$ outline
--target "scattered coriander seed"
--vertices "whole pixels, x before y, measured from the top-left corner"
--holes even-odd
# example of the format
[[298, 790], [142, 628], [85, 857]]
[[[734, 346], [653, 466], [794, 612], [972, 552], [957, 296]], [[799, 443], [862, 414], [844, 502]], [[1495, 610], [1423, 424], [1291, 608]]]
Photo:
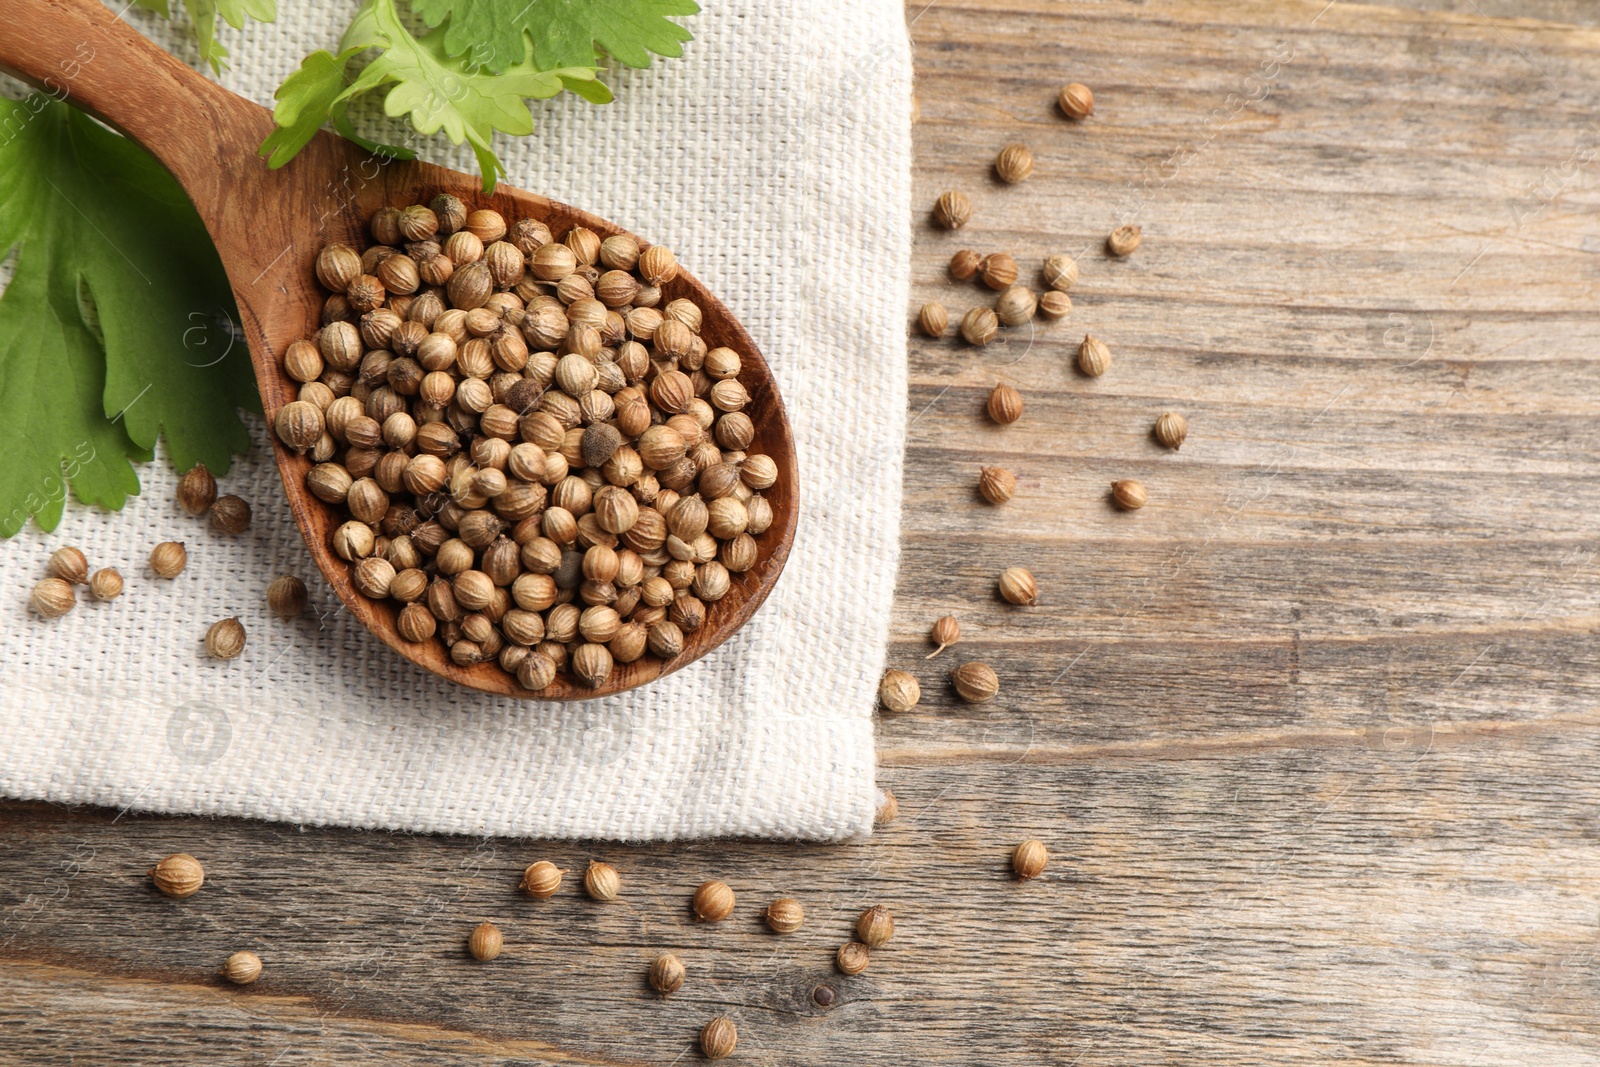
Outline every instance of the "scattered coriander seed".
[[494, 960], [501, 952], [504, 944], [503, 935], [499, 928], [492, 923], [486, 921], [477, 926], [470, 934], [467, 943], [467, 948], [472, 957], [480, 961]]
[[885, 709], [891, 712], [902, 713], [910, 710], [920, 702], [920, 686], [915, 677], [903, 670], [891, 669], [886, 671], [880, 683], [879, 692], [880, 701]]
[[734, 891], [725, 883], [717, 880], [711, 880], [700, 885], [692, 897], [692, 907], [697, 917], [704, 922], [721, 922], [732, 914], [736, 903]]
[[876, 810], [874, 822], [878, 825], [886, 825], [893, 822], [898, 814], [898, 801], [892, 790], [884, 789], [882, 793], [882, 798]]
[[995, 312], [985, 307], [974, 307], [967, 312], [960, 325], [960, 331], [964, 339], [969, 343], [976, 346], [987, 346], [998, 334], [999, 322]]
[[826, 985], [818, 985], [813, 990], [812, 999], [819, 1007], [828, 1008], [835, 1002], [836, 994], [832, 988]]
[[1019, 276], [1019, 270], [1015, 260], [1010, 254], [1001, 252], [984, 257], [980, 266], [981, 280], [992, 290], [1001, 291], [1007, 289], [1016, 282]]
[[866, 970], [870, 960], [870, 951], [867, 945], [857, 941], [851, 941], [841, 946], [836, 953], [836, 966], [841, 973], [848, 975], [857, 975]]
[[269, 609], [278, 618], [286, 620], [298, 617], [305, 610], [308, 600], [308, 591], [304, 582], [295, 575], [281, 575], [268, 584], [266, 596]]
[[528, 895], [538, 899], [548, 899], [558, 892], [567, 871], [548, 861], [541, 860], [534, 863], [525, 869], [520, 886]]
[[52, 577], [43, 579], [35, 585], [30, 595], [29, 606], [36, 614], [45, 619], [59, 618], [72, 610], [76, 603], [76, 596], [72, 586], [63, 579]]
[[671, 953], [665, 953], [658, 956], [652, 963], [648, 971], [648, 980], [652, 988], [664, 995], [669, 995], [682, 987], [686, 977], [686, 968], [679, 957]]
[[998, 693], [999, 681], [995, 672], [988, 665], [975, 661], [960, 665], [951, 671], [949, 677], [959, 696], [970, 703], [981, 703], [990, 700]]
[[1015, 423], [1021, 416], [1023, 409], [1023, 397], [1013, 386], [1002, 383], [995, 386], [987, 400], [987, 412], [994, 422], [1004, 425]]
[[589, 896], [597, 901], [608, 902], [616, 900], [620, 892], [621, 880], [617, 869], [610, 864], [598, 861], [591, 861], [585, 872], [583, 880], [584, 887]]
[[183, 542], [161, 542], [153, 548], [150, 557], [150, 567], [157, 577], [168, 579], [174, 578], [185, 569], [187, 561], [186, 549]]
[[1167, 412], [1157, 418], [1154, 428], [1154, 433], [1157, 440], [1164, 446], [1174, 450], [1180, 449], [1187, 435], [1187, 420], [1181, 413]]
[[949, 274], [952, 279], [958, 281], [967, 281], [973, 278], [979, 271], [983, 258], [978, 252], [968, 249], [963, 249], [956, 252], [952, 255], [948, 269]]
[[1076, 261], [1073, 257], [1063, 254], [1057, 254], [1046, 257], [1043, 266], [1043, 276], [1046, 283], [1050, 288], [1063, 292], [1069, 291], [1078, 279], [1079, 269]]
[[766, 908], [763, 914], [768, 926], [775, 932], [781, 934], [791, 934], [800, 929], [804, 921], [804, 908], [798, 900], [786, 897], [774, 900]]
[[48, 577], [58, 579], [70, 585], [84, 584], [88, 579], [89, 569], [85, 554], [77, 547], [67, 546], [54, 551], [46, 562], [45, 571]]
[[1034, 168], [1034, 158], [1028, 146], [1018, 143], [1005, 146], [997, 156], [994, 164], [996, 175], [1003, 181], [1009, 184], [1019, 183], [1031, 176]]
[[1036, 604], [1038, 596], [1037, 584], [1033, 575], [1025, 568], [1014, 566], [1001, 571], [998, 581], [998, 589], [1004, 599], [1013, 604], [1026, 606]]
[[1002, 504], [1012, 499], [1016, 489], [1016, 478], [1010, 471], [999, 467], [983, 467], [980, 472], [978, 487], [981, 495], [991, 504]]
[[1030, 880], [1039, 876], [1045, 869], [1049, 859], [1046, 847], [1039, 840], [1029, 839], [1018, 844], [1012, 853], [1012, 865], [1014, 872], [1019, 879]]
[[167, 855], [148, 872], [156, 889], [166, 896], [177, 898], [186, 898], [198, 892], [205, 882], [205, 871], [200, 862], [193, 856], [185, 853]]
[[1075, 120], [1080, 120], [1092, 114], [1094, 107], [1093, 93], [1089, 87], [1080, 83], [1070, 83], [1060, 90], [1058, 101], [1061, 111], [1068, 117]]
[[119, 572], [114, 568], [108, 567], [96, 570], [89, 580], [89, 591], [94, 598], [99, 601], [110, 601], [120, 595], [123, 590], [123, 580]]
[[1112, 256], [1125, 257], [1131, 254], [1139, 247], [1142, 239], [1142, 228], [1138, 225], [1123, 225], [1114, 229], [1108, 237], [1106, 243], [1107, 250]]
[[1113, 500], [1118, 507], [1124, 510], [1135, 510], [1143, 507], [1148, 499], [1145, 488], [1141, 482], [1134, 480], [1119, 480], [1111, 483], [1111, 491]]
[[221, 973], [230, 982], [237, 985], [246, 985], [255, 982], [261, 975], [263, 968], [262, 960], [255, 953], [247, 951], [239, 951], [230, 955], [224, 963]]
[[1052, 289], [1045, 292], [1038, 298], [1038, 311], [1045, 319], [1053, 321], [1059, 320], [1069, 315], [1073, 304], [1067, 293]]
[[856, 933], [860, 941], [870, 948], [877, 948], [887, 943], [894, 934], [895, 926], [893, 917], [889, 909], [881, 905], [875, 905], [865, 910], [859, 917], [856, 924]]
[[1019, 326], [1031, 320], [1038, 307], [1037, 297], [1024, 285], [1012, 285], [1003, 291], [997, 299], [995, 307], [996, 316], [1001, 323], [1007, 326]]
[[700, 1033], [700, 1044], [703, 1054], [709, 1059], [719, 1059], [728, 1057], [734, 1052], [737, 1044], [737, 1028], [733, 1021], [725, 1016], [718, 1016], [705, 1024]]
[[240, 655], [244, 649], [246, 637], [245, 629], [236, 617], [229, 617], [212, 624], [206, 632], [204, 644], [208, 654], [217, 659], [230, 660]]
[[231, 535], [240, 535], [249, 529], [251, 520], [251, 507], [246, 501], [235, 495], [225, 495], [217, 498], [210, 510], [211, 525], [220, 532]]
[[1081, 372], [1090, 377], [1101, 377], [1111, 366], [1111, 354], [1108, 346], [1098, 339], [1086, 334], [1079, 347], [1077, 363]]
[[968, 197], [959, 190], [951, 190], [942, 194], [935, 203], [933, 210], [933, 216], [938, 225], [946, 229], [953, 230], [961, 228], [970, 220], [972, 213], [972, 206]]
[[923, 305], [919, 312], [919, 326], [924, 334], [933, 338], [939, 338], [944, 335], [948, 327], [948, 314], [943, 305], [937, 302], [930, 302]]
[[948, 615], [940, 618], [934, 623], [930, 631], [930, 640], [937, 645], [934, 651], [924, 658], [932, 658], [959, 641], [961, 632], [958, 620], [953, 616]]

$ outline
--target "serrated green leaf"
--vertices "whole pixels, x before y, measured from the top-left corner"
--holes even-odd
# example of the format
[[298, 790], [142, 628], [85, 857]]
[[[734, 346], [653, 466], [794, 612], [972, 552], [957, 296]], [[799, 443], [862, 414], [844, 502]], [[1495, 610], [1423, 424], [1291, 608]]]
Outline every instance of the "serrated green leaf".
[[277, 128], [266, 139], [257, 151], [268, 158], [268, 166], [273, 169], [281, 167], [296, 155], [328, 119], [334, 104], [346, 90], [345, 65], [361, 48], [355, 47], [343, 50], [336, 56], [324, 50], [312, 52], [302, 60], [301, 66], [282, 83], [274, 94], [276, 102], [273, 115]]
[[672, 58], [681, 55], [681, 45], [693, 35], [668, 17], [694, 15], [700, 10], [694, 0], [413, 0], [412, 7], [430, 28], [437, 29], [448, 24], [444, 40], [445, 55], [496, 73], [523, 62], [531, 40], [533, 63], [540, 69], [595, 66], [599, 50], [627, 66], [644, 67], [651, 63], [651, 53]]
[[[13, 534], [30, 512], [53, 524], [60, 506], [33, 506], [40, 486], [61, 472], [62, 459], [86, 448], [90, 457], [67, 475], [78, 498], [115, 508], [139, 486], [128, 460], [148, 458], [158, 436], [164, 436], [173, 462], [182, 470], [201, 460], [220, 474], [250, 442], [236, 407], [260, 407], [246, 350], [212, 322], [236, 316], [223, 270], [196, 214], [169, 174], [136, 146], [64, 105], [35, 98], [23, 103], [0, 101], [0, 126], [21, 131], [0, 147], [0, 254], [18, 248], [17, 273], [0, 299], [0, 405], [12, 409], [12, 418], [0, 412], [0, 453], [18, 459], [0, 466], [0, 534]], [[103, 350], [79, 303], [80, 283], [86, 288], [104, 338]]]

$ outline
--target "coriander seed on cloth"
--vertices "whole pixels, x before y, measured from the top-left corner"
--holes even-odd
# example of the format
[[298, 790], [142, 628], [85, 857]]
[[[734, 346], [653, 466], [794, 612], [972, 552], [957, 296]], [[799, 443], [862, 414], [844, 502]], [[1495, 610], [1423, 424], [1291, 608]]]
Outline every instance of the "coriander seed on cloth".
[[[435, 678], [389, 651], [347, 615], [312, 565], [287, 508], [263, 421], [252, 419], [253, 447], [218, 484], [251, 505], [249, 524], [232, 536], [185, 511], [164, 456], [138, 469], [144, 490], [118, 515], [72, 504], [52, 535], [30, 526], [0, 549], [0, 582], [16, 608], [0, 633], [0, 793], [13, 797], [301, 822], [476, 834], [657, 839], [729, 835], [835, 839], [870, 833], [875, 811], [873, 719], [896, 569], [905, 406], [904, 315], [909, 289], [910, 56], [901, 5], [884, 0], [830, 0], [798, 7], [775, 0], [719, 0], [683, 22], [694, 35], [682, 59], [608, 72], [618, 100], [601, 108], [570, 97], [535, 105], [535, 136], [496, 139], [512, 185], [581, 206], [670, 248], [747, 326], [779, 381], [798, 442], [801, 508], [798, 534], [783, 576], [760, 612], [724, 647], [666, 679], [618, 697], [568, 704], [494, 698]], [[334, 47], [349, 12], [300, 0], [283, 0], [277, 23], [222, 30], [231, 65], [222, 83], [261, 103], [310, 50]], [[123, 595], [45, 621], [25, 608], [51, 551], [77, 544], [93, 568], [114, 567], [124, 576]], [[268, 606], [268, 585], [285, 574], [306, 580], [306, 610], [283, 619]], [[206, 654], [207, 626], [236, 617], [249, 637], [234, 660]], [[193, 58], [183, 32], [135, 7], [125, 17], [181, 57]], [[149, 568], [153, 548], [181, 541], [188, 565], [160, 579]], [[429, 158], [472, 173], [472, 154], [425, 141]], [[862, 306], [853, 280], [875, 276], [878, 298]], [[316, 249], [295, 250], [310, 272]]]

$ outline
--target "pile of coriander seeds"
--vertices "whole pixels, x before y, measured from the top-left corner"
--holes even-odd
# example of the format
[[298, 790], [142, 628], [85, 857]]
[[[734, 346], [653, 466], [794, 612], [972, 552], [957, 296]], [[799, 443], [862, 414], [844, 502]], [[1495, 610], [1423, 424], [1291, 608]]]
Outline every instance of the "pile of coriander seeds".
[[748, 451], [756, 435], [738, 352], [701, 339], [702, 308], [686, 298], [663, 302], [661, 288], [679, 273], [672, 251], [576, 226], [559, 236], [534, 218], [513, 221], [442, 194], [426, 205], [382, 209], [370, 220], [371, 247], [325, 246], [316, 259], [316, 277], [329, 292], [316, 336], [291, 344], [283, 355], [284, 372], [301, 384], [298, 398], [275, 413], [274, 428], [283, 444], [311, 458], [307, 489], [348, 516], [332, 533], [331, 549], [352, 566], [352, 584], [363, 596], [399, 602], [398, 631], [407, 642], [441, 641], [459, 666], [495, 661], [527, 690], [544, 690], [564, 670], [590, 688], [603, 685], [617, 663], [674, 658], [758, 557], [757, 542], [775, 518], [765, 496], [780, 473], [772, 457]]

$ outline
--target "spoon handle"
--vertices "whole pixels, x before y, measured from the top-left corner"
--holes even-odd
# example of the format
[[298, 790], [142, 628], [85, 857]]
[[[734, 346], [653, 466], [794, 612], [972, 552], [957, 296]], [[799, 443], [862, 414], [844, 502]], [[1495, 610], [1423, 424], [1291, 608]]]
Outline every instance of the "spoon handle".
[[0, 66], [55, 98], [66, 100], [124, 132], [151, 152], [182, 183], [203, 219], [210, 223], [221, 214], [229, 196], [238, 196], [240, 171], [264, 169], [254, 150], [272, 128], [269, 112], [219, 87], [157, 47], [97, 0], [5, 0], [4, 15], [9, 28], [0, 38]]

